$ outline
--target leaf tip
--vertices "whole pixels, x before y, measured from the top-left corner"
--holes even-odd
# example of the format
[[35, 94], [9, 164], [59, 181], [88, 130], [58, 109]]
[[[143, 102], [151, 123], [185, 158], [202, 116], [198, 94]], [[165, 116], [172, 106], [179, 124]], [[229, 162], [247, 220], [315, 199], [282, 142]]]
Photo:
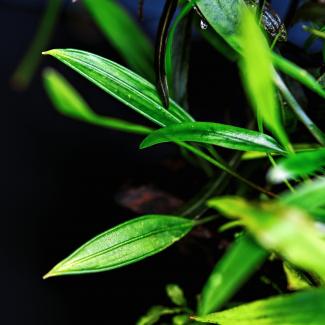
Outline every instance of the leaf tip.
[[147, 137], [140, 143], [139, 148], [141, 149], [145, 149], [149, 147], [150, 147], [150, 145], [147, 140]]
[[44, 280], [54, 276], [54, 275], [50, 270], [49, 272], [45, 274], [42, 278]]
[[57, 55], [58, 50], [54, 49], [46, 51], [44, 51], [42, 53], [42, 55], [48, 55], [55, 56], [56, 53]]

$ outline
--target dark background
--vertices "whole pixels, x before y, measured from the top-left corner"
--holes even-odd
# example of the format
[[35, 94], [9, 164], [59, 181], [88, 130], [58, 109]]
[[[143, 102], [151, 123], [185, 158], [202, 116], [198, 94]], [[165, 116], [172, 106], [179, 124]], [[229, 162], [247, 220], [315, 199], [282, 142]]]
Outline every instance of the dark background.
[[[44, 281], [41, 277], [58, 262], [87, 240], [110, 227], [135, 216], [132, 212], [116, 204], [115, 195], [125, 186], [151, 184], [186, 201], [206, 182], [203, 174], [185, 166], [175, 171], [167, 167], [169, 159], [177, 159], [177, 152], [173, 146], [161, 146], [145, 151], [138, 151], [141, 136], [128, 135], [89, 125], [60, 116], [52, 107], [42, 87], [41, 72], [46, 65], [56, 67], [72, 82], [96, 111], [110, 115], [147, 123], [135, 114], [51, 58], [44, 58], [29, 89], [24, 92], [15, 91], [8, 81], [26, 50], [35, 32], [46, 1], [14, 0], [0, 1], [1, 69], [1, 134], [2, 148], [1, 169], [2, 207], [4, 211], [1, 215], [1, 324], [43, 324], [134, 324], [137, 318], [154, 304], [168, 304], [164, 291], [164, 285], [173, 282], [179, 283], [190, 297], [194, 297], [200, 290], [204, 280], [221, 251], [212, 256], [206, 254], [202, 246], [216, 246], [220, 244], [214, 239], [198, 239], [192, 236], [158, 255], [128, 267], [104, 273], [93, 275], [55, 278]], [[225, 60], [198, 38], [194, 38], [191, 60], [190, 91], [190, 102], [197, 117], [221, 121], [223, 108], [231, 108], [235, 115], [244, 99], [238, 78], [236, 67]], [[72, 5], [67, 1], [48, 48], [59, 48], [72, 47], [90, 51], [123, 63], [120, 57], [108, 44], [79, 4]], [[145, 1], [144, 29], [152, 38], [163, 1]], [[135, 16], [136, 0], [123, 2]], [[217, 105], [215, 95], [216, 89], [220, 89]], [[254, 284], [248, 284], [251, 291]]]

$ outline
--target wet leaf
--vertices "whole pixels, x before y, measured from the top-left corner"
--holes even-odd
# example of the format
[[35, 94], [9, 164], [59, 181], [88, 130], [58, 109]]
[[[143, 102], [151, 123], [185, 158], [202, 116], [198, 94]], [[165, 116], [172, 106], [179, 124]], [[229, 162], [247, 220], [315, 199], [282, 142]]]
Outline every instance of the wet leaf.
[[160, 99], [154, 86], [143, 78], [124, 67], [116, 63], [102, 57], [83, 51], [71, 49], [56, 49], [43, 53], [46, 55], [50, 55], [56, 58], [71, 68], [79, 73], [100, 88], [150, 120], [162, 126], [193, 120], [181, 107], [171, 100], [169, 110], [166, 110], [162, 105]]
[[146, 148], [156, 144], [167, 142], [190, 141], [217, 145], [222, 147], [239, 150], [248, 151], [276, 152], [280, 153], [284, 153], [284, 152], [280, 145], [270, 136], [254, 131], [229, 125], [207, 122], [193, 122], [191, 123], [184, 123], [160, 129], [150, 134], [140, 145], [141, 148]]

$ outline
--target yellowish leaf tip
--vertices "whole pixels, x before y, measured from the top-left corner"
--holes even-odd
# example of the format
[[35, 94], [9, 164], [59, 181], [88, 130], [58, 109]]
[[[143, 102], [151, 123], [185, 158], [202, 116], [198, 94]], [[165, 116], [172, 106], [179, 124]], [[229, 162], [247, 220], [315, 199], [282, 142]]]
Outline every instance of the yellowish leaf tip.
[[54, 49], [46, 51], [44, 51], [42, 53], [42, 55], [53, 55], [58, 51]]
[[53, 277], [59, 275], [53, 270], [55, 269], [52, 269], [42, 277], [44, 280], [48, 278]]

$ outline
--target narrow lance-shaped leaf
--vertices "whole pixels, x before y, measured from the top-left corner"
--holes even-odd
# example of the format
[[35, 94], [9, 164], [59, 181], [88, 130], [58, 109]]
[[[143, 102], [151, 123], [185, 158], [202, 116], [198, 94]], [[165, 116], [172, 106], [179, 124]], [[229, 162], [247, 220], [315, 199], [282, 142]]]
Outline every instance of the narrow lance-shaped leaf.
[[325, 289], [314, 289], [308, 291], [285, 295], [278, 296], [241, 305], [240, 306], [223, 311], [200, 317], [193, 317], [196, 321], [210, 324], [231, 325], [247, 325], [251, 324], [258, 325], [277, 325], [281, 324], [290, 325], [319, 325], [325, 323]]
[[11, 81], [13, 86], [18, 89], [23, 90], [28, 87], [40, 62], [41, 58], [40, 53], [46, 48], [51, 37], [62, 7], [63, 0], [48, 0], [46, 2], [47, 6], [45, 10], [39, 26], [36, 32], [34, 39], [30, 43], [29, 49], [24, 56], [21, 62], [14, 73]]
[[213, 199], [209, 202], [209, 206], [216, 209], [226, 216], [234, 218], [239, 218], [260, 244], [266, 249], [274, 251], [294, 265], [308, 271], [314, 272], [324, 279], [325, 277], [325, 244], [313, 221], [304, 211], [294, 207], [275, 202], [271, 202], [260, 204], [252, 204], [239, 197], [225, 197]]
[[267, 256], [267, 252], [253, 241], [249, 236], [246, 234], [239, 238], [235, 242], [216, 265], [213, 271], [209, 277], [203, 289], [199, 303], [198, 312], [199, 315], [204, 315], [212, 312], [220, 308], [234, 294], [256, 269], [260, 266]]
[[268, 178], [271, 182], [275, 183], [279, 183], [284, 181], [288, 179], [291, 179], [312, 174], [318, 171], [325, 166], [325, 148], [321, 148], [313, 151], [303, 152], [292, 155], [286, 158], [282, 159], [278, 161], [276, 166], [271, 169], [268, 174]]
[[124, 266], [138, 261], [155, 254], [163, 250], [187, 234], [192, 228], [196, 224], [195, 221], [179, 217], [162, 215], [148, 215], [142, 217], [136, 218], [121, 224], [97, 236], [83, 245], [68, 257], [54, 267], [44, 278], [63, 275], [91, 273], [105, 271]]
[[102, 57], [83, 51], [71, 49], [55, 49], [44, 53], [44, 54], [53, 56], [76, 71], [99, 87], [142, 115], [156, 123], [162, 126], [193, 120], [182, 108], [172, 101], [170, 103], [169, 110], [164, 109], [161, 103], [160, 99], [154, 86], [143, 78], [129, 70], [118, 64]]
[[154, 50], [152, 45], [147, 37], [139, 27], [137, 23], [133, 19], [116, 1], [110, 0], [83, 0], [83, 2], [93, 17], [99, 27], [110, 42], [121, 54], [130, 67], [147, 79], [153, 82], [155, 79], [153, 57], [154, 59]]
[[46, 69], [43, 74], [44, 85], [48, 95], [56, 109], [61, 113], [69, 117], [80, 120], [85, 122], [104, 127], [121, 131], [140, 134], [147, 134], [153, 130], [143, 125], [135, 124], [119, 119], [102, 116], [95, 114], [81, 96], [61, 74], [52, 69]]
[[141, 143], [141, 148], [145, 148], [157, 144], [165, 142], [190, 141], [212, 144], [227, 148], [248, 151], [252, 150], [256, 151], [284, 153], [284, 151], [275, 139], [262, 133], [238, 127], [216, 123], [204, 122], [192, 122], [188, 123], [184, 123], [163, 128], [153, 132]]
[[188, 109], [187, 96], [188, 70], [189, 70], [190, 43], [191, 37], [192, 16], [191, 11], [194, 4], [191, 2], [187, 2], [178, 14], [169, 32], [166, 49], [166, 72], [168, 81], [171, 91], [172, 96], [179, 104]]
[[273, 81], [274, 75], [274, 69], [272, 64], [271, 53], [270, 49], [265, 37], [260, 29], [252, 12], [245, 8], [243, 12], [241, 25], [240, 42], [242, 46], [242, 56], [239, 63], [243, 82], [251, 103], [257, 114], [261, 116], [265, 123], [274, 134], [287, 149], [289, 146], [289, 142], [280, 119], [280, 113], [275, 88]]

